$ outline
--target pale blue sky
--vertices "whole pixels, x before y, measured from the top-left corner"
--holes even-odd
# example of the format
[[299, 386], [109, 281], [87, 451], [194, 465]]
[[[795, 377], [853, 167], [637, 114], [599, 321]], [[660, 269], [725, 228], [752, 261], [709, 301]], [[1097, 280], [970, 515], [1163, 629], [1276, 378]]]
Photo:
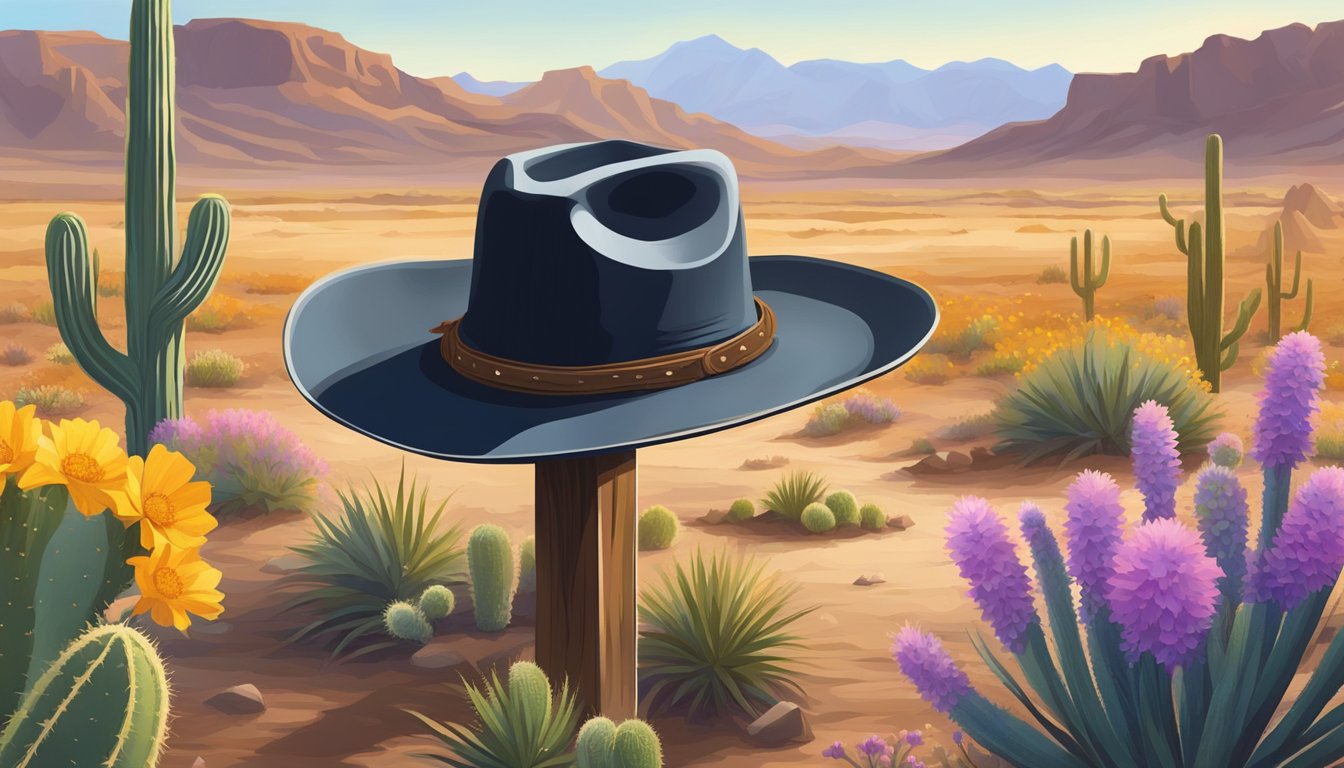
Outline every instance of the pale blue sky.
[[[1189, 51], [1217, 31], [1243, 37], [1296, 21], [1311, 24], [1344, 17], [1338, 0], [922, 0], [492, 0], [176, 0], [173, 13], [179, 23], [198, 17], [234, 16], [297, 21], [338, 31], [359, 46], [392, 54], [400, 67], [419, 76], [449, 75], [466, 69], [482, 79], [533, 80], [544, 70], [590, 64], [601, 67], [619, 60], [652, 56], [677, 41], [714, 33], [739, 46], [761, 48], [787, 64], [817, 57], [879, 62], [900, 57], [922, 67], [992, 56], [1032, 68], [1057, 61], [1073, 71], [1129, 71], [1148, 55]], [[124, 39], [131, 0], [0, 0], [0, 28], [89, 29]]]

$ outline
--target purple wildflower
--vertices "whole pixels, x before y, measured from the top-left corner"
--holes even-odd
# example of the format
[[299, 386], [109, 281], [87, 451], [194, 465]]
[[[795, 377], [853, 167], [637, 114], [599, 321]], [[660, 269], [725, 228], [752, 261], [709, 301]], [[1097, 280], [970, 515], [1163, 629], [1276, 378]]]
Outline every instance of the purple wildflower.
[[922, 746], [924, 742], [922, 735], [922, 731], [918, 730], [906, 732], [904, 739], [909, 746], [913, 748]]
[[1031, 582], [1012, 542], [1008, 539], [1006, 527], [987, 501], [979, 497], [967, 496], [957, 501], [951, 511], [946, 529], [947, 547], [963, 578], [970, 582], [969, 596], [974, 600], [1004, 646], [1014, 653], [1021, 653], [1025, 648], [1025, 630], [1034, 622], [1038, 622], [1031, 594]]
[[962, 731], [958, 729], [952, 732], [952, 740], [955, 745], [960, 746], [964, 743], [964, 735]]
[[885, 740], [876, 735], [872, 735], [857, 746], [858, 751], [863, 754], [871, 757], [875, 757], [883, 754], [888, 751], [888, 746]]
[[1137, 485], [1145, 500], [1144, 521], [1175, 517], [1175, 493], [1181, 479], [1181, 469], [1177, 435], [1166, 407], [1150, 399], [1134, 411], [1131, 434], [1131, 456]]
[[914, 683], [921, 696], [939, 711], [949, 713], [971, 690], [969, 678], [955, 663], [936, 637], [907, 624], [894, 636], [891, 651], [903, 674]]
[[850, 417], [859, 419], [867, 423], [877, 425], [888, 424], [900, 417], [900, 410], [891, 400], [873, 395], [864, 391], [860, 391], [844, 399], [843, 405]]
[[1223, 465], [1211, 464], [1203, 468], [1197, 475], [1194, 500], [1199, 529], [1206, 553], [1215, 559], [1224, 574], [1219, 586], [1225, 601], [1230, 605], [1240, 602], [1241, 585], [1246, 570], [1245, 553], [1247, 542], [1248, 516], [1247, 492], [1231, 469]]
[[846, 752], [842, 741], [837, 741], [822, 751], [822, 756], [833, 759], [842, 759], [846, 757]]
[[1065, 531], [1069, 550], [1068, 568], [1081, 587], [1080, 619], [1089, 622], [1105, 604], [1104, 598], [1107, 582], [1113, 572], [1112, 557], [1122, 540], [1124, 509], [1120, 502], [1120, 490], [1110, 475], [1090, 470], [1081, 473], [1067, 490]]
[[1324, 381], [1325, 360], [1319, 340], [1303, 330], [1282, 337], [1269, 356], [1263, 389], [1259, 397], [1260, 408], [1253, 432], [1253, 456], [1267, 468], [1293, 468], [1312, 452], [1310, 419], [1318, 409], [1318, 395]]
[[1122, 647], [1133, 661], [1144, 652], [1152, 653], [1158, 662], [1169, 667], [1183, 664], [1195, 657], [1211, 625], [1217, 606], [1217, 580], [1224, 575], [1214, 560], [1206, 555], [1197, 533], [1175, 519], [1163, 519], [1141, 524], [1115, 552], [1114, 571], [1109, 578], [1106, 596], [1115, 619], [1122, 629]]
[[1247, 602], [1275, 601], [1283, 610], [1290, 610], [1313, 592], [1332, 587], [1344, 566], [1344, 467], [1327, 467], [1314, 472], [1296, 493], [1271, 547], [1257, 557], [1248, 574]]
[[1229, 432], [1223, 432], [1207, 445], [1208, 456], [1214, 464], [1231, 469], [1236, 469], [1241, 463], [1244, 453], [1243, 441], [1236, 434]]

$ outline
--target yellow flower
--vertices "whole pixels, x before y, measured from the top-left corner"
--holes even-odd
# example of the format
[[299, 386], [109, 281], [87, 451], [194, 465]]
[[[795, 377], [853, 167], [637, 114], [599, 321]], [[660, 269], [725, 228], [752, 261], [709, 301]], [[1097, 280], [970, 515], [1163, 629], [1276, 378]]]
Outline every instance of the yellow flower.
[[127, 526], [140, 522], [141, 545], [150, 551], [167, 542], [180, 549], [193, 549], [205, 544], [205, 534], [217, 527], [217, 520], [206, 511], [212, 497], [210, 483], [193, 480], [196, 468], [186, 457], [161, 445], [154, 445], [145, 460], [135, 455], [128, 460], [127, 483], [129, 504], [125, 511], [130, 515], [117, 514]]
[[191, 624], [190, 613], [207, 620], [215, 620], [224, 610], [220, 603], [224, 595], [216, 589], [222, 577], [221, 572], [201, 559], [198, 550], [174, 548], [170, 543], [165, 543], [148, 555], [130, 558], [127, 562], [134, 567], [135, 579], [142, 594], [133, 610], [134, 616], [149, 612], [156, 623], [185, 631]]
[[115, 432], [100, 426], [99, 422], [74, 419], [48, 425], [50, 437], [42, 436], [39, 440], [35, 461], [20, 478], [19, 485], [24, 490], [46, 485], [65, 485], [77, 509], [86, 516], [95, 516], [110, 508], [120, 516], [124, 516], [129, 505], [126, 489], [127, 456], [120, 447]]
[[30, 405], [17, 409], [13, 401], [2, 401], [0, 405], [0, 483], [9, 475], [21, 473], [32, 465], [36, 455], [41, 434], [41, 423], [35, 419], [36, 405]]

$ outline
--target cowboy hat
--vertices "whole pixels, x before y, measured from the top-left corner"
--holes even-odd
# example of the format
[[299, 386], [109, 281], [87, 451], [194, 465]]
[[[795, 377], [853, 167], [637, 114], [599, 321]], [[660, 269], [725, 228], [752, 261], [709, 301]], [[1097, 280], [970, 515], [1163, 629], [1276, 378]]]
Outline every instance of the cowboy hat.
[[928, 340], [938, 319], [930, 294], [903, 279], [841, 263], [802, 256], [748, 256], [736, 174], [728, 158], [712, 150], [675, 151], [620, 140], [544, 148], [505, 157], [490, 172], [481, 194], [473, 259], [393, 262], [357, 267], [326, 276], [309, 287], [292, 306], [285, 324], [284, 351], [288, 372], [298, 389], [317, 409], [351, 429], [403, 449], [444, 459], [483, 462], [518, 462], [631, 449], [711, 432], [785, 411], [855, 386], [900, 366]]

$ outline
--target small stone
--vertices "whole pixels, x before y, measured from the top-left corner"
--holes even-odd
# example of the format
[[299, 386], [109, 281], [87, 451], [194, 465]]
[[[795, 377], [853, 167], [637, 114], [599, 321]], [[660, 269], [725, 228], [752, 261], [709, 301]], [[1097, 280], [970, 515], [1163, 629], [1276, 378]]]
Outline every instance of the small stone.
[[891, 518], [888, 522], [888, 526], [899, 531], [907, 530], [915, 525], [913, 520], [909, 515], [904, 514]]
[[266, 707], [261, 692], [254, 684], [243, 684], [226, 689], [206, 699], [205, 704], [224, 713], [237, 715], [259, 713], [265, 711]]
[[971, 468], [972, 464], [972, 458], [967, 454], [957, 451], [950, 451], [946, 457], [946, 464], [951, 471], [963, 471]]
[[887, 582], [881, 573], [876, 573], [871, 575], [861, 575], [852, 583], [857, 586], [870, 586]]
[[464, 657], [447, 642], [448, 638], [436, 638], [416, 651], [411, 657], [411, 664], [417, 667], [428, 669], [440, 669], [455, 666], [465, 662]]
[[807, 742], [813, 738], [800, 707], [792, 702], [780, 701], [746, 728], [749, 741], [759, 746], [777, 746], [790, 743]]
[[307, 558], [297, 554], [286, 554], [271, 559], [260, 568], [263, 573], [274, 574], [284, 574], [300, 570], [303, 567], [308, 563]]

